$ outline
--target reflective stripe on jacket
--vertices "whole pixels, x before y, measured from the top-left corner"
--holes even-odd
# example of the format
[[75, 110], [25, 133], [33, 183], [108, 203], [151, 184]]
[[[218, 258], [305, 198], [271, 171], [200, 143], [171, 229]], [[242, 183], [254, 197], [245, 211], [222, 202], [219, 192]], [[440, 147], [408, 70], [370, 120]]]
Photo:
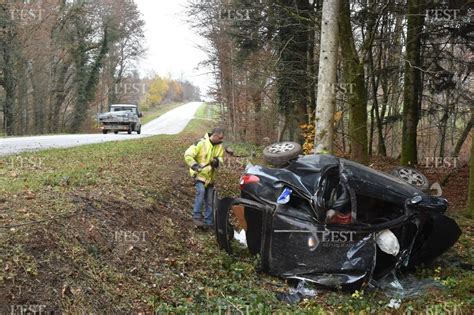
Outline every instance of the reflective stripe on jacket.
[[190, 167], [197, 163], [203, 168], [200, 172], [196, 173], [194, 170], [190, 169], [190, 175], [197, 180], [204, 182], [206, 186], [215, 182], [216, 174], [216, 170], [211, 167], [210, 164], [213, 158], [218, 158], [220, 166], [222, 166], [224, 161], [223, 157], [224, 155], [224, 148], [222, 144], [213, 145], [210, 139], [210, 135], [206, 134], [203, 138], [197, 141], [186, 150], [184, 156], [185, 163]]

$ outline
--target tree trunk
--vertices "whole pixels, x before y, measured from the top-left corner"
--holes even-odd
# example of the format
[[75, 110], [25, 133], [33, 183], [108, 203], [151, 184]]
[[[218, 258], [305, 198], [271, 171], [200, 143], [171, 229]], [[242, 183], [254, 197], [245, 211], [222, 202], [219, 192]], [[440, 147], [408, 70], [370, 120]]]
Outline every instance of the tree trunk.
[[339, 16], [340, 0], [324, 0], [322, 11], [321, 34], [320, 57], [319, 63], [318, 90], [315, 123], [315, 135], [314, 152], [317, 153], [333, 152], [334, 127], [334, 119], [336, 100], [336, 94], [331, 91], [336, 82], [336, 72], [338, 49], [338, 35], [339, 29], [337, 21]]
[[419, 99], [422, 87], [420, 68], [421, 64], [421, 37], [424, 21], [424, 16], [422, 10], [423, 4], [423, 0], [409, 0], [408, 4], [406, 58], [405, 63], [404, 90], [403, 119], [401, 161], [401, 165], [412, 165], [417, 164], [417, 129], [419, 118]]
[[308, 33], [308, 49], [306, 57], [307, 61], [307, 76], [309, 77], [309, 81], [307, 94], [306, 115], [307, 123], [311, 123], [313, 118], [313, 111], [315, 110], [316, 96], [316, 90], [317, 82], [316, 73], [317, 69], [316, 64], [316, 58], [317, 56], [315, 52], [316, 43], [315, 39], [316, 33], [314, 27], [311, 27]]
[[[308, 112], [312, 112], [311, 95], [311, 90], [314, 79], [307, 74], [312, 71], [309, 65], [313, 58], [313, 47], [308, 39], [313, 32], [314, 26], [312, 23], [313, 8], [309, 0], [281, 0], [278, 7], [278, 30], [276, 38], [276, 42], [278, 46], [278, 69], [276, 73], [277, 91], [279, 103], [279, 109], [286, 117], [289, 140], [300, 142], [304, 141], [304, 137], [300, 128], [301, 124], [305, 124], [309, 121]], [[314, 34], [311, 40], [315, 40]]]
[[470, 177], [469, 192], [468, 205], [468, 209], [467, 207], [468, 214], [471, 218], [474, 217], [474, 137], [473, 137], [471, 146], [470, 167]]
[[103, 37], [100, 50], [89, 71], [86, 67], [85, 62], [87, 58], [84, 43], [80, 46], [75, 62], [77, 71], [78, 89], [78, 95], [75, 109], [73, 115], [73, 123], [70, 130], [74, 133], [79, 132], [87, 116], [87, 112], [90, 101], [95, 97], [95, 93], [98, 81], [99, 72], [102, 67], [104, 59], [108, 51], [108, 40], [109, 42], [107, 26], [104, 28]]
[[[377, 147], [377, 154], [384, 156], [386, 156], [386, 151], [385, 140], [383, 134], [383, 127], [380, 113], [379, 108], [378, 97], [377, 90], [378, 92], [379, 80], [375, 80], [375, 67], [373, 57], [373, 50], [371, 45], [369, 49], [368, 55], [369, 67], [371, 82], [372, 92], [373, 96], [373, 100], [371, 116], [371, 143], [368, 149], [372, 150], [372, 141], [374, 130], [374, 116], [375, 120], [377, 129], [378, 140]], [[381, 56], [378, 57], [381, 58]]]
[[75, 83], [77, 87], [77, 96], [76, 103], [73, 109], [71, 127], [71, 132], [78, 133], [81, 129], [83, 123], [86, 117], [87, 105], [87, 100], [86, 93], [85, 89], [87, 72], [86, 67], [86, 62], [87, 58], [84, 43], [80, 43], [77, 51], [75, 52], [74, 61], [76, 73], [75, 74]]
[[15, 129], [15, 134], [20, 135], [24, 135], [28, 133], [28, 126], [25, 114], [28, 110], [28, 76], [26, 68], [26, 64], [25, 60], [21, 60], [21, 62], [18, 62], [18, 68], [17, 72], [19, 77], [17, 89], [18, 91], [17, 106], [16, 110], [18, 119], [16, 120]]
[[55, 78], [54, 89], [52, 97], [51, 116], [50, 127], [50, 131], [54, 133], [60, 131], [60, 115], [61, 107], [65, 100], [67, 94], [65, 90], [66, 79], [66, 75], [68, 70], [68, 65], [61, 60], [55, 66], [56, 77]]
[[373, 156], [373, 148], [372, 150], [373, 144], [373, 139], [375, 126], [374, 125], [374, 119], [375, 121], [374, 115], [374, 111], [375, 107], [373, 103], [372, 106], [370, 113], [370, 123], [369, 132], [369, 136], [368, 141], [369, 139], [368, 148], [368, 154], [369, 156]]
[[4, 42], [3, 53], [3, 76], [2, 85], [5, 91], [5, 100], [3, 105], [4, 121], [4, 129], [7, 135], [13, 135], [15, 126], [14, 121], [14, 115], [15, 93], [15, 87], [16, 83], [13, 74], [13, 56], [10, 45]]
[[471, 118], [470, 120], [463, 131], [462, 135], [461, 136], [457, 142], [453, 153], [453, 157], [458, 157], [463, 144], [464, 144], [465, 141], [474, 124], [474, 108], [472, 108], [471, 111]]
[[343, 59], [343, 74], [346, 91], [347, 100], [350, 110], [349, 135], [351, 142], [351, 159], [365, 165], [368, 161], [368, 147], [367, 124], [367, 91], [365, 81], [364, 64], [360, 60], [355, 45], [350, 18], [350, 7], [349, 0], [344, 0], [342, 3], [340, 19], [340, 30], [339, 37]]
[[445, 145], [446, 139], [447, 127], [449, 116], [449, 111], [450, 113], [449, 106], [449, 90], [450, 89], [446, 90], [446, 100], [445, 105], [443, 111], [443, 115], [440, 121], [440, 150], [439, 157], [444, 158], [445, 156]]
[[45, 130], [45, 105], [47, 96], [45, 95], [47, 92], [44, 85], [45, 81], [43, 76], [43, 72], [35, 68], [36, 65], [32, 63], [28, 66], [30, 72], [29, 74], [33, 91], [32, 90], [33, 102], [33, 110], [34, 132], [36, 134], [43, 134]]

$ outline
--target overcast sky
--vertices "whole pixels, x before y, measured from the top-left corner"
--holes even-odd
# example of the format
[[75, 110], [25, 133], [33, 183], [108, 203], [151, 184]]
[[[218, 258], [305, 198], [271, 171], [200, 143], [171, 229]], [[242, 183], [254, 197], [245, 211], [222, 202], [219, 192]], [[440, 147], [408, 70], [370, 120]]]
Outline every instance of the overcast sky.
[[195, 85], [200, 86], [202, 94], [206, 93], [212, 78], [206, 73], [210, 70], [202, 69], [197, 69], [199, 63], [207, 58], [205, 54], [196, 45], [206, 43], [203, 39], [193, 33], [186, 21], [185, 11], [185, 7], [188, 0], [136, 0], [139, 9], [143, 16], [145, 23], [145, 31], [146, 41], [145, 46], [148, 50], [144, 58], [139, 65], [140, 73], [143, 75], [154, 73], [164, 76], [170, 74], [173, 78], [178, 79], [182, 78], [190, 81]]

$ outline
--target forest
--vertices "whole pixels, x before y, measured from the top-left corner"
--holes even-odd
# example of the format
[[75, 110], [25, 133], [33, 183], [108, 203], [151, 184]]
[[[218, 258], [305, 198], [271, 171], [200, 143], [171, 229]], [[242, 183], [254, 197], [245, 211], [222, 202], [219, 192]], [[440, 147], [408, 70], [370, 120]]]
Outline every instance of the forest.
[[321, 56], [326, 39], [322, 30], [323, 1], [303, 0], [234, 0], [230, 1], [211, 0], [207, 1], [192, 1], [188, 7], [189, 14], [194, 27], [209, 43], [207, 64], [215, 71], [217, 83], [212, 92], [221, 107], [220, 112], [234, 140], [261, 143], [267, 138], [277, 141], [292, 140], [303, 143], [306, 154], [318, 150], [313, 146], [324, 138], [325, 128], [319, 134], [314, 127], [327, 109], [325, 102], [318, 104], [318, 97], [334, 99], [330, 125], [335, 127], [330, 141], [333, 145], [332, 152], [366, 164], [371, 157], [387, 157], [397, 159], [404, 165], [420, 165], [467, 163], [473, 149], [471, 131], [474, 120], [473, 106], [473, 41], [472, 3], [465, 1], [360, 1], [344, 0], [327, 2], [331, 6], [337, 5], [338, 9], [330, 21], [329, 29], [337, 42], [330, 57], [334, 59], [336, 81], [328, 83], [320, 80], [320, 66], [327, 61], [326, 56]]
[[[350, 152], [353, 159], [364, 162], [371, 155], [401, 157], [406, 163], [413, 163], [425, 156], [457, 156], [463, 152], [466, 157], [470, 141], [464, 146], [472, 126], [473, 87], [472, 82], [472, 26], [467, 5], [453, 8], [429, 1], [409, 1], [409, 6], [403, 1], [342, 1], [338, 19], [340, 48], [338, 53], [337, 84], [321, 87], [337, 95], [335, 144], [337, 153]], [[306, 131], [302, 126], [314, 124], [318, 85], [318, 72], [320, 48], [321, 1], [300, 0], [294, 1], [192, 1], [188, 14], [200, 16], [194, 26], [210, 43], [208, 64], [215, 70], [217, 84], [213, 92], [222, 107], [222, 111], [235, 139], [260, 142], [265, 137], [276, 139], [303, 140]]]
[[64, 133], [97, 132], [96, 123], [96, 114], [107, 110], [110, 104], [121, 102], [141, 103], [145, 109], [167, 102], [181, 102], [200, 99], [199, 90], [186, 80], [177, 80], [170, 77], [161, 77], [156, 74], [141, 75], [137, 69], [137, 63], [146, 51], [144, 37], [144, 21], [134, 1], [122, 0], [111, 1], [107, 0], [89, 1], [79, 0], [39, 0], [23, 1], [1, 0], [0, 5], [0, 113], [3, 133], [7, 135], [30, 135]]

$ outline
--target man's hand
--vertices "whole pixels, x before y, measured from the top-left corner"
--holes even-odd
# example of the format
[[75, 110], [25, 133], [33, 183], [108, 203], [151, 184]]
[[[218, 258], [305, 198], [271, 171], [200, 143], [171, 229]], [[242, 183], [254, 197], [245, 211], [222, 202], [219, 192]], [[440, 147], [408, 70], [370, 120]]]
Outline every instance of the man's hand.
[[193, 171], [197, 172], [201, 171], [202, 168], [201, 167], [199, 164], [196, 163], [192, 165], [191, 168]]
[[219, 166], [219, 159], [215, 157], [210, 163], [211, 167], [215, 169], [217, 169]]

